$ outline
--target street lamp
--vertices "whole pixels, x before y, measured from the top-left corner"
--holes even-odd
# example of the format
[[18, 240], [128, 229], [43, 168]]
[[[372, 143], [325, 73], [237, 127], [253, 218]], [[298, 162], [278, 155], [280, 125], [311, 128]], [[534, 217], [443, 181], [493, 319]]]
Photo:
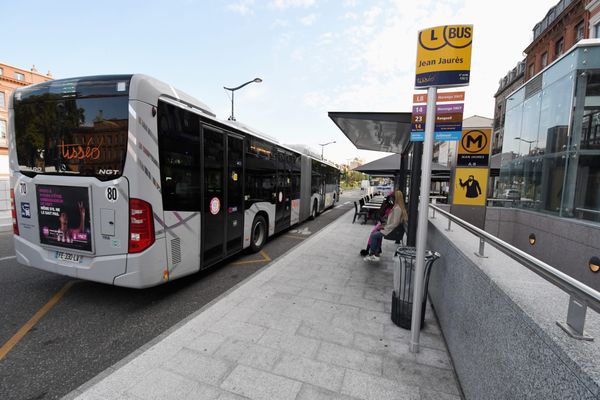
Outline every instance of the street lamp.
[[531, 144], [536, 141], [532, 140], [527, 140], [520, 137], [516, 137], [513, 139], [518, 140], [519, 140], [529, 144], [528, 155], [531, 153]]
[[324, 147], [330, 144], [336, 143], [336, 141], [333, 141], [331, 142], [326, 143], [322, 144], [318, 144], [322, 147], [322, 152], [321, 157], [322, 161], [324, 159], [323, 155], [323, 151]]
[[234, 112], [234, 92], [237, 90], [242, 88], [247, 85], [251, 83], [258, 83], [262, 82], [262, 78], [256, 78], [252, 80], [244, 83], [239, 86], [232, 88], [224, 87], [224, 89], [231, 91], [231, 115], [228, 119], [232, 121], [235, 121]]

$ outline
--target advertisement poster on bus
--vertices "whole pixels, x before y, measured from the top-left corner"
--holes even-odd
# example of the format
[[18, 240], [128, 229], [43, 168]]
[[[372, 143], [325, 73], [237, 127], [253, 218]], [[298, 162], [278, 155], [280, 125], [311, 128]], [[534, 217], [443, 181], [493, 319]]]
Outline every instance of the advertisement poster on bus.
[[77, 187], [50, 185], [36, 185], [40, 237], [40, 242], [43, 244], [87, 251], [92, 251], [92, 239], [90, 225], [89, 191], [87, 187]]

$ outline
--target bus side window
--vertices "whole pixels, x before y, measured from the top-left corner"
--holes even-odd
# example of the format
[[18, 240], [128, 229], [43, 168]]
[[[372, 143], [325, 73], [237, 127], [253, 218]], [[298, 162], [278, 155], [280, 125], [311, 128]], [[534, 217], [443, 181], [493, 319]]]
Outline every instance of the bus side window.
[[200, 128], [199, 119], [195, 114], [159, 100], [158, 107], [158, 117], [159, 159], [161, 175], [161, 181], [164, 210], [181, 211], [200, 211], [201, 203], [197, 200], [201, 197], [200, 176]]

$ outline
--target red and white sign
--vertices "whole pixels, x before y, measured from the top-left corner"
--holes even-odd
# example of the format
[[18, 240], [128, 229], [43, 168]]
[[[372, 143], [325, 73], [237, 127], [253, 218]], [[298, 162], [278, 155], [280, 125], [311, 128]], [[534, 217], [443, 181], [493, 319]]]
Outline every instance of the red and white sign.
[[210, 210], [211, 214], [215, 215], [219, 213], [221, 206], [219, 198], [215, 197], [213, 197], [210, 201]]

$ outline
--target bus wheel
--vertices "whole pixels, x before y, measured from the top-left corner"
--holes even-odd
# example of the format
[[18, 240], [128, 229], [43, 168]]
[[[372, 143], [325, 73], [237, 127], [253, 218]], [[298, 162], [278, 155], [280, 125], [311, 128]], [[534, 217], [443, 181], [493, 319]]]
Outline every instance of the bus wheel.
[[267, 235], [267, 225], [266, 221], [264, 217], [259, 214], [254, 220], [252, 225], [251, 236], [251, 242], [250, 247], [253, 252], [259, 252], [262, 248], [266, 241]]
[[316, 218], [317, 214], [317, 201], [315, 198], [313, 205], [309, 219], [312, 220], [314, 220]]

